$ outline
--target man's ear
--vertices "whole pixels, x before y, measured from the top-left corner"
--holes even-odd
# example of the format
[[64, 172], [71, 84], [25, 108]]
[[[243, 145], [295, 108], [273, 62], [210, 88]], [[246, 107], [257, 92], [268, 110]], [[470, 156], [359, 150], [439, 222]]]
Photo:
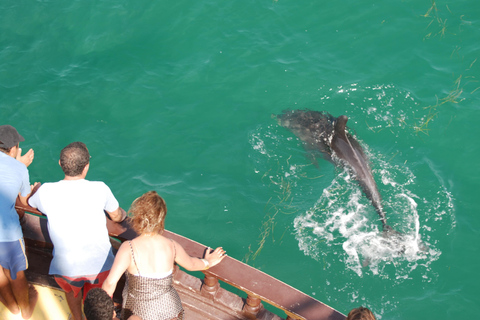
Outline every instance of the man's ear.
[[16, 159], [18, 154], [19, 148], [18, 144], [17, 146], [12, 147], [9, 152], [8, 155]]
[[82, 173], [85, 177], [89, 169], [89, 162], [84, 168]]

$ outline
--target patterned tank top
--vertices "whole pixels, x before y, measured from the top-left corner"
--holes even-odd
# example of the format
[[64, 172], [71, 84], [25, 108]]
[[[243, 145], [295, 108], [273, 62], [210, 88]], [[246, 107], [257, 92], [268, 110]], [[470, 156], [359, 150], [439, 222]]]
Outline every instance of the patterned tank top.
[[[123, 293], [122, 319], [127, 319], [132, 315], [137, 315], [143, 320], [157, 320], [184, 319], [184, 312], [179, 295], [173, 286], [173, 273], [163, 278], [151, 278], [142, 276], [135, 260], [135, 257], [131, 241], [129, 241], [132, 256], [139, 275], [136, 275], [126, 272], [126, 282]], [[174, 251], [174, 259], [176, 254], [175, 245], [172, 240]]]

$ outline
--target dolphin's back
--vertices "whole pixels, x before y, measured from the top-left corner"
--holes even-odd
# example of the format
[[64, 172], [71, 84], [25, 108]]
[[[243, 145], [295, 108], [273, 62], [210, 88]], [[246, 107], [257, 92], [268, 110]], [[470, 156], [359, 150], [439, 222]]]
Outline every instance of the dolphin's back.
[[346, 124], [349, 118], [343, 115], [338, 117], [335, 126], [335, 133], [331, 143], [331, 147], [334, 152], [334, 155], [337, 157], [352, 170], [363, 191], [374, 207], [379, 215], [383, 225], [386, 226], [386, 216], [383, 210], [382, 199], [370, 168], [369, 160], [358, 141], [352, 136], [346, 132]]
[[326, 159], [331, 160], [338, 165], [344, 165], [351, 170], [366, 196], [372, 203], [380, 217], [384, 228], [387, 226], [386, 221], [386, 217], [383, 209], [381, 197], [371, 171], [368, 159], [358, 141], [351, 135], [347, 131], [346, 125], [349, 117], [343, 115], [336, 118], [324, 112], [305, 110], [293, 110], [277, 116], [280, 125], [284, 126], [291, 131], [305, 143], [307, 148], [314, 148], [327, 155]]
[[335, 128], [335, 134], [344, 135], [346, 135], [346, 124], [348, 120], [348, 117], [344, 115], [342, 115], [336, 119]]

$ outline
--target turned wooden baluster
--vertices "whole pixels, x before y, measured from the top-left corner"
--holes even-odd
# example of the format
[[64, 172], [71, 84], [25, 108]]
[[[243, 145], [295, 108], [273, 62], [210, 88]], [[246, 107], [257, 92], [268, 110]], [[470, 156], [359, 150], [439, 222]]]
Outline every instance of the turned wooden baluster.
[[214, 297], [220, 286], [220, 285], [217, 278], [213, 276], [209, 273], [208, 272], [204, 272], [205, 276], [204, 281], [204, 283], [201, 288], [201, 291], [204, 296], [208, 296], [212, 298]]
[[261, 300], [259, 297], [252, 294], [248, 294], [247, 296], [246, 303], [244, 307], [244, 310], [249, 318], [254, 319], [256, 319], [258, 312], [262, 309], [263, 305], [261, 304]]

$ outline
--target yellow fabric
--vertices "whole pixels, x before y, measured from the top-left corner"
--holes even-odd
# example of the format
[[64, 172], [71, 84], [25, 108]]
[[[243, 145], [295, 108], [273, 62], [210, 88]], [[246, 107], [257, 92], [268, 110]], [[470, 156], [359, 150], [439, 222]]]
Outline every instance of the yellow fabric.
[[[31, 320], [67, 320], [70, 313], [66, 299], [63, 291], [46, 287], [34, 285], [38, 292], [38, 300]], [[11, 314], [7, 308], [0, 302], [0, 319], [5, 320], [23, 320], [21, 314], [15, 315]]]

